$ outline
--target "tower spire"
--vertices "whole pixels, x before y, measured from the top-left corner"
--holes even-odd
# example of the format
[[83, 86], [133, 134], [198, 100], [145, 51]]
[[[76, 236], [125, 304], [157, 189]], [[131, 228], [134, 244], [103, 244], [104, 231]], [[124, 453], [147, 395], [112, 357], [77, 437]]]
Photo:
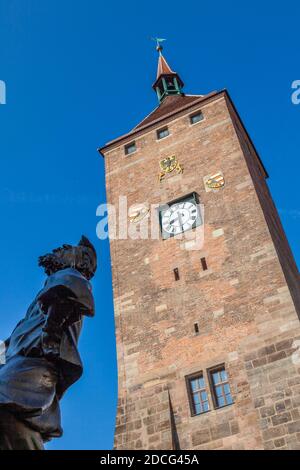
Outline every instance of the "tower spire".
[[166, 96], [171, 95], [178, 95], [183, 94], [182, 91], [184, 84], [178, 74], [171, 69], [167, 62], [162, 53], [163, 47], [161, 43], [166, 40], [159, 38], [155, 38], [156, 44], [156, 49], [158, 52], [159, 57], [158, 58], [157, 75], [156, 80], [153, 85], [153, 89], [156, 91], [160, 104]]

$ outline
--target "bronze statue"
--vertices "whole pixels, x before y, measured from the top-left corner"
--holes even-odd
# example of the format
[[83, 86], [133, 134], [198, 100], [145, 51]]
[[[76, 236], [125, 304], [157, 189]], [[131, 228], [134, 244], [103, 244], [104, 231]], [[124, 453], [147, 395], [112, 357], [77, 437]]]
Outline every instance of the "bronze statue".
[[39, 265], [43, 266], [48, 277], [43, 288], [30, 306], [24, 319], [19, 322], [11, 336], [6, 342], [6, 363], [0, 367], [0, 450], [42, 450], [44, 442], [62, 435], [59, 401], [68, 387], [80, 378], [83, 369], [77, 346], [84, 316], [94, 317], [94, 301], [89, 281], [94, 275], [97, 265], [96, 253], [94, 247], [84, 235], [77, 246], [64, 245], [51, 253], [39, 258]]

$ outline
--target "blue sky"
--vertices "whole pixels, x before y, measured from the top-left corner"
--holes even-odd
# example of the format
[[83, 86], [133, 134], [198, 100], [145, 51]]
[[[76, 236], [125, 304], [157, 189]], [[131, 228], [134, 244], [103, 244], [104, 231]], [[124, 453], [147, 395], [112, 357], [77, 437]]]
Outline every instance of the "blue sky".
[[44, 276], [36, 261], [38, 256], [63, 243], [76, 243], [83, 232], [96, 244], [99, 257], [99, 270], [93, 282], [98, 314], [94, 319], [86, 319], [80, 342], [80, 349], [85, 366], [84, 376], [66, 395], [62, 403], [64, 435], [47, 446], [52, 449], [108, 449], [112, 447], [117, 393], [117, 380], [109, 248], [107, 241], [98, 241], [96, 237], [96, 206], [105, 201], [104, 163], [95, 150], [107, 141], [129, 130], [157, 105], [151, 85], [155, 76], [157, 57], [151, 36], [166, 37], [165, 55], [172, 68], [179, 72], [185, 83], [187, 93], [202, 94], [227, 87], [270, 175], [269, 184], [298, 264], [300, 260], [299, 133], [300, 107], [291, 103], [291, 83], [300, 78], [299, 63], [299, 2], [223, 1], [207, 2], [192, 0], [155, 3], [151, 1], [51, 0], [0, 0], [0, 42], [1, 46], [0, 79], [7, 83], [7, 105], [0, 105], [0, 144], [1, 170], [0, 174], [1, 246], [0, 337], [7, 337], [43, 283]]

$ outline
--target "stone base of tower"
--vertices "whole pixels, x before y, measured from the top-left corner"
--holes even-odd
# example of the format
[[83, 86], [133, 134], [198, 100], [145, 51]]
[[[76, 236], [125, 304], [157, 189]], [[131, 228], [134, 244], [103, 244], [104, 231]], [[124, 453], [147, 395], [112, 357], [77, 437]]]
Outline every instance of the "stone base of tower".
[[[212, 410], [202, 415], [191, 417], [188, 412], [186, 392], [183, 388], [184, 378], [181, 373], [175, 371], [167, 376], [152, 380], [160, 383], [141, 387], [119, 401], [115, 439], [115, 449], [159, 449], [163, 450], [174, 449], [190, 450], [229, 449], [243, 449], [247, 450], [262, 449], [300, 449], [300, 329], [296, 326], [291, 330], [293, 320], [289, 318], [289, 313], [295, 312], [286, 290], [273, 297], [265, 299], [269, 310], [277, 313], [279, 317], [285, 316], [286, 321], [283, 325], [287, 331], [268, 339], [256, 339], [253, 334], [244, 337], [235, 351], [228, 352], [225, 357], [231, 383], [234, 404], [217, 410]], [[174, 415], [173, 423], [170, 407], [170, 396]]]
[[155, 385], [145, 390], [141, 390], [137, 393], [125, 399], [120, 399], [118, 408], [116, 432], [115, 437], [115, 449], [173, 449], [172, 430], [169, 397], [168, 385]]

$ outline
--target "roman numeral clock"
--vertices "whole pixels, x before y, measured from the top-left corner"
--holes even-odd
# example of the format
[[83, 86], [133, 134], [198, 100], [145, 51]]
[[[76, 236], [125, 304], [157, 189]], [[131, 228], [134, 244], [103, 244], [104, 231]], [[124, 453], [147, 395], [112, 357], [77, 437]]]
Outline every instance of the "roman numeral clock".
[[166, 239], [179, 234], [196, 227], [202, 223], [202, 219], [197, 196], [195, 192], [191, 194], [171, 202], [169, 204], [161, 206], [159, 209], [159, 216], [162, 238]]

